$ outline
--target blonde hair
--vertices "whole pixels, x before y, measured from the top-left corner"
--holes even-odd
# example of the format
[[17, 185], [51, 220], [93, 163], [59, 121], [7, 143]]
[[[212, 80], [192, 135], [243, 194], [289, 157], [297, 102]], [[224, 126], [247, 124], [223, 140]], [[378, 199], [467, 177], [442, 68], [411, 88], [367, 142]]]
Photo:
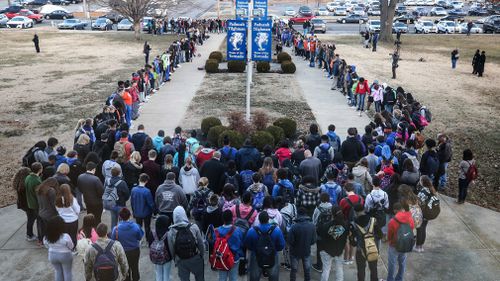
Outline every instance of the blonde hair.
[[86, 134], [82, 134], [78, 137], [77, 144], [84, 145], [88, 144], [90, 141], [90, 137]]
[[273, 161], [271, 157], [265, 157], [263, 163], [262, 167], [261, 168], [261, 172], [262, 176], [266, 176], [265, 175], [274, 171]]
[[206, 177], [201, 177], [198, 181], [198, 186], [201, 188], [208, 186], [209, 182], [208, 178]]
[[130, 160], [132, 161], [133, 159], [133, 162], [140, 163], [142, 158], [140, 152], [136, 151], [134, 151], [130, 156]]
[[79, 119], [75, 128], [75, 131], [79, 130], [85, 123], [85, 119]]
[[69, 165], [65, 163], [61, 163], [58, 167], [56, 172], [58, 172], [58, 173], [66, 175], [69, 174], [70, 170], [70, 169]]

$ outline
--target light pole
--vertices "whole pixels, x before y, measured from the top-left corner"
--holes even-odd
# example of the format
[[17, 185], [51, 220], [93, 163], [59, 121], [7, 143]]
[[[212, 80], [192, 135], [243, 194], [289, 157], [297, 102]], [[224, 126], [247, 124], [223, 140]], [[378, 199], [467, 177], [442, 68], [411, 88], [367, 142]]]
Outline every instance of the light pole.
[[248, 11], [247, 18], [248, 16], [247, 27], [247, 70], [246, 93], [246, 121], [250, 122], [250, 96], [252, 77], [253, 66], [252, 57], [252, 23], [253, 9], [253, 5], [252, 0], [249, 0], [248, 5]]

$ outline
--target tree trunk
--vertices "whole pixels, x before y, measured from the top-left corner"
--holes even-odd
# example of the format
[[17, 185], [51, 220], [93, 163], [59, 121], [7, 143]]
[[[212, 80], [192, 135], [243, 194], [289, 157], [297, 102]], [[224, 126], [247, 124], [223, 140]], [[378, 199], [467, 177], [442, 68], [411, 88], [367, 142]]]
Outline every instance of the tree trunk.
[[141, 25], [140, 20], [136, 20], [138, 21], [134, 21], [134, 35], [135, 39], [139, 41], [140, 39]]
[[394, 39], [392, 35], [393, 20], [394, 18], [397, 1], [398, 0], [382, 0], [381, 3], [381, 17], [380, 15], [381, 24], [380, 39], [381, 41], [390, 43], [394, 42]]

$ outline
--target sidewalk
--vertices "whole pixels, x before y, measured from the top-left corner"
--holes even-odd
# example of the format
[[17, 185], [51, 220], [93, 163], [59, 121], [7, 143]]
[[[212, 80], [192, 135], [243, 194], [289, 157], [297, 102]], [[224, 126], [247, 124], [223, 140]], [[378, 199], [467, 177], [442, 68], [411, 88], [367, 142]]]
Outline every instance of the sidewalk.
[[159, 91], [152, 95], [149, 101], [142, 105], [139, 118], [133, 122], [135, 130], [139, 124], [143, 124], [147, 133], [152, 137], [156, 136], [159, 129], [164, 130], [166, 135], [173, 135], [175, 127], [179, 125], [188, 107], [190, 102], [200, 87], [205, 74], [205, 70], [198, 70], [198, 67], [204, 66], [206, 60], [211, 52], [217, 50], [225, 38], [225, 34], [210, 34], [210, 38], [205, 42], [203, 46], [197, 46], [197, 53], [202, 55], [195, 57], [191, 63], [183, 63], [180, 68], [176, 69], [171, 81], [166, 83]]

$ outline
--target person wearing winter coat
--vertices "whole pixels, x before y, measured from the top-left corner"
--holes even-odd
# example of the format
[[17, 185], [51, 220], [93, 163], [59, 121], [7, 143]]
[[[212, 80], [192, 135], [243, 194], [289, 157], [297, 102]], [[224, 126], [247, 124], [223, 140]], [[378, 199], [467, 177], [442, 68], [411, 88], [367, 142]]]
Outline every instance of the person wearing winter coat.
[[[39, 229], [42, 234], [39, 238], [43, 238], [47, 232], [47, 224], [49, 220], [53, 217], [58, 215], [55, 204], [56, 198], [60, 191], [59, 189], [60, 187], [56, 179], [54, 178], [49, 178], [42, 182], [41, 182], [36, 191], [36, 199], [38, 203], [38, 214], [39, 220], [37, 220], [37, 224], [40, 223], [41, 225]], [[43, 242], [40, 239], [39, 242]]]
[[289, 144], [287, 140], [283, 140], [280, 144], [280, 147], [275, 151], [275, 155], [278, 159], [280, 168], [281, 167], [283, 167], [283, 161], [285, 161], [287, 159], [291, 159], [292, 153], [289, 147]]
[[432, 139], [428, 139], [426, 140], [425, 141], [425, 145], [427, 150], [424, 152], [421, 158], [419, 170], [422, 175], [426, 175], [434, 181], [435, 177], [436, 174], [439, 168], [439, 157], [436, 151], [435, 150], [436, 145], [436, 141]]
[[126, 162], [123, 166], [123, 171], [124, 179], [127, 184], [130, 188], [138, 184], [139, 180], [139, 177], [141, 173], [143, 168], [143, 164], [141, 164], [141, 156], [140, 152], [136, 151], [135, 151], [130, 155], [130, 160]]
[[152, 194], [155, 194], [157, 189], [161, 182], [161, 169], [160, 165], [156, 163], [157, 153], [156, 151], [152, 149], [148, 153], [148, 160], [144, 161], [143, 166], [143, 173], [146, 173], [149, 177], [150, 178], [146, 187], [150, 190]]
[[306, 148], [313, 152], [315, 151], [315, 148], [321, 144], [321, 137], [319, 133], [319, 128], [317, 124], [311, 124], [309, 129], [309, 133], [306, 138]]
[[144, 223], [145, 234], [150, 232], [151, 219], [155, 206], [152, 194], [148, 188], [146, 188], [147, 183], [149, 180], [149, 176], [144, 173], [139, 176], [139, 184], [132, 188], [131, 194], [131, 198], [130, 202], [134, 217], [138, 225], [142, 227]]
[[[178, 205], [173, 211], [173, 225], [169, 226], [168, 239], [169, 250], [178, 269], [178, 276], [181, 281], [185, 281], [190, 280], [190, 273], [194, 274], [196, 280], [204, 280], [204, 261], [203, 256], [205, 249], [202, 234], [196, 224], [191, 224], [188, 219], [184, 208]], [[185, 247], [189, 247], [189, 251], [185, 252], [177, 252], [176, 240], [180, 238], [178, 234], [179, 231], [187, 231], [186, 235], [192, 235], [192, 245], [183, 245]]]
[[474, 159], [473, 152], [469, 149], [465, 149], [463, 153], [462, 161], [460, 161], [458, 169], [458, 183], [459, 191], [457, 203], [462, 205], [465, 201], [467, 196], [467, 192], [469, 187], [471, 183], [467, 176], [469, 168], [473, 165], [476, 165]]
[[225, 168], [224, 164], [220, 162], [221, 154], [217, 150], [213, 155], [212, 159], [208, 160], [202, 165], [199, 172], [200, 176], [208, 178], [209, 183], [209, 187], [214, 193], [221, 194], [223, 188], [225, 183]]
[[243, 146], [238, 151], [236, 155], [236, 162], [239, 170], [243, 170], [246, 166], [246, 162], [253, 161], [253, 163], [259, 163], [260, 161], [260, 153], [252, 144], [251, 139], [246, 139]]
[[314, 181], [313, 182], [314, 184], [318, 184], [320, 179], [320, 175], [322, 170], [322, 165], [321, 161], [317, 158], [313, 156], [310, 150], [306, 150], [304, 153], [305, 159], [300, 163], [299, 170], [302, 177], [303, 178], [307, 177], [311, 177]]
[[357, 162], [363, 157], [363, 150], [361, 142], [357, 138], [357, 132], [356, 128], [349, 128], [347, 132], [348, 136], [342, 144], [341, 149], [341, 153], [343, 157], [343, 161], [348, 165], [351, 170]]
[[191, 158], [187, 158], [184, 166], [180, 169], [179, 182], [183, 190], [186, 195], [188, 201], [190, 201], [190, 198], [197, 189], [198, 182], [200, 178], [200, 176], [197, 169], [193, 166]]
[[415, 188], [416, 187], [418, 183], [420, 178], [420, 174], [418, 170], [413, 165], [413, 164], [412, 160], [408, 159], [408, 158], [404, 160], [403, 165], [403, 171], [401, 175], [401, 182], [402, 184], [406, 184]]
[[102, 197], [104, 190], [103, 184], [99, 178], [95, 175], [97, 169], [97, 165], [92, 162], [88, 162], [86, 166], [86, 172], [80, 175], [77, 180], [77, 189], [82, 193], [84, 202], [87, 209], [87, 214], [93, 214], [98, 225], [101, 221], [101, 217], [103, 209], [103, 204]]
[[[401, 203], [396, 202], [393, 207], [395, 215], [388, 223], [388, 234], [387, 236], [389, 244], [388, 251], [388, 272], [387, 281], [402, 280], [405, 274], [407, 253], [402, 253], [398, 252], [395, 248], [397, 241], [397, 233], [400, 227], [400, 223], [404, 223], [409, 224], [412, 230], [415, 228], [413, 218], [408, 206], [403, 207]], [[396, 271], [396, 262], [399, 268], [396, 276], [394, 276]]]
[[[108, 189], [116, 188], [116, 194], [118, 195], [118, 199], [115, 202], [114, 207], [111, 207], [111, 209], [107, 209], [111, 212], [111, 227], [113, 228], [116, 226], [118, 218], [118, 214], [121, 209], [126, 206], [126, 203], [130, 196], [130, 190], [125, 182], [120, 176], [121, 174], [121, 170], [120, 166], [112, 167], [111, 174], [111, 178], [105, 181], [105, 189], [103, 195], [109, 194]], [[106, 207], [105, 201], [109, 200], [108, 198], [104, 199], [102, 204]]]
[[438, 135], [438, 142], [436, 151], [438, 155], [439, 161], [439, 167], [438, 171], [434, 180], [434, 186], [438, 186], [438, 190], [442, 190], [447, 187], [448, 177], [448, 165], [450, 161], [451, 163], [452, 157], [452, 146], [451, 142], [449, 138], [446, 134], [442, 133]]
[[[281, 214], [279, 210], [274, 206], [274, 202], [272, 197], [270, 196], [266, 196], [263, 201], [263, 210], [261, 211], [265, 211], [268, 213], [269, 219], [269, 223], [274, 224], [281, 228], [282, 228], [283, 224], [283, 219]], [[259, 226], [260, 222], [258, 216], [257, 216], [253, 224], [253, 226]]]
[[362, 186], [362, 188], [365, 192], [369, 192], [371, 190], [372, 186], [372, 177], [369, 170], [368, 166], [368, 162], [366, 158], [362, 158], [354, 168], [353, 167], [352, 173], [354, 177], [354, 181]]
[[[165, 250], [169, 252], [168, 237], [168, 229], [172, 222], [168, 216], [159, 215], [156, 220], [154, 229], [150, 230], [152, 231], [146, 234], [147, 241], [150, 247], [153, 242], [156, 234], [156, 238], [161, 239], [166, 233], [167, 237], [164, 241]], [[172, 264], [171, 260], [165, 263], [160, 265], [154, 264], [156, 281], [170, 280], [170, 273]]]
[[303, 177], [302, 183], [299, 187], [297, 194], [297, 207], [302, 207], [306, 208], [308, 215], [312, 216], [315, 209], [320, 203], [320, 188], [315, 183], [313, 178], [309, 176]]
[[130, 210], [123, 206], [119, 213], [119, 222], [117, 226], [113, 228], [112, 232], [110, 236], [111, 240], [119, 241], [123, 247], [129, 268], [128, 273], [128, 277], [124, 280], [136, 281], [140, 280], [139, 260], [140, 256], [140, 242], [144, 234], [144, 233], [140, 226], [136, 223], [130, 220], [131, 215]]
[[159, 214], [167, 215], [173, 219], [173, 211], [177, 206], [181, 206], [187, 209], [188, 205], [187, 199], [181, 187], [175, 183], [175, 175], [173, 172], [169, 172], [164, 183], [157, 188], [155, 195], [155, 204]]
[[[329, 199], [331, 199], [328, 193], [323, 192], [320, 196], [320, 200], [321, 202], [317, 208], [314, 211], [312, 218], [312, 222], [316, 227], [317, 230], [321, 226], [317, 224], [326, 222], [319, 222], [319, 219], [322, 214], [330, 214], [333, 206]], [[317, 249], [316, 254], [317, 262], [311, 266], [317, 271], [320, 272], [323, 270], [323, 265], [320, 253], [325, 245], [324, 241], [321, 241], [321, 239], [318, 239]]]
[[[216, 229], [221, 237], [227, 237], [227, 243], [233, 255], [234, 260], [234, 264], [232, 268], [228, 271], [218, 270], [219, 281], [238, 281], [238, 271], [240, 259], [244, 256], [243, 245], [244, 239], [244, 235], [243, 231], [239, 228], [233, 225], [233, 216], [231, 210], [227, 210], [222, 213], [222, 217], [224, 224], [216, 228]], [[227, 236], [231, 230], [232, 232], [231, 236]]]
[[134, 146], [137, 151], [141, 151], [143, 145], [145, 140], [148, 136], [144, 131], [144, 129], [145, 129], [143, 124], [139, 124], [137, 128], [137, 132], [132, 135], [132, 139], [131, 141], [134, 145]]
[[290, 246], [290, 254], [291, 266], [290, 281], [295, 281], [299, 260], [302, 260], [304, 273], [304, 280], [307, 281], [311, 280], [311, 246], [317, 243], [316, 229], [315, 225], [311, 222], [311, 218], [306, 213], [306, 209], [303, 207], [298, 207], [298, 216], [295, 220], [295, 224], [291, 228], [288, 234], [287, 240]]

